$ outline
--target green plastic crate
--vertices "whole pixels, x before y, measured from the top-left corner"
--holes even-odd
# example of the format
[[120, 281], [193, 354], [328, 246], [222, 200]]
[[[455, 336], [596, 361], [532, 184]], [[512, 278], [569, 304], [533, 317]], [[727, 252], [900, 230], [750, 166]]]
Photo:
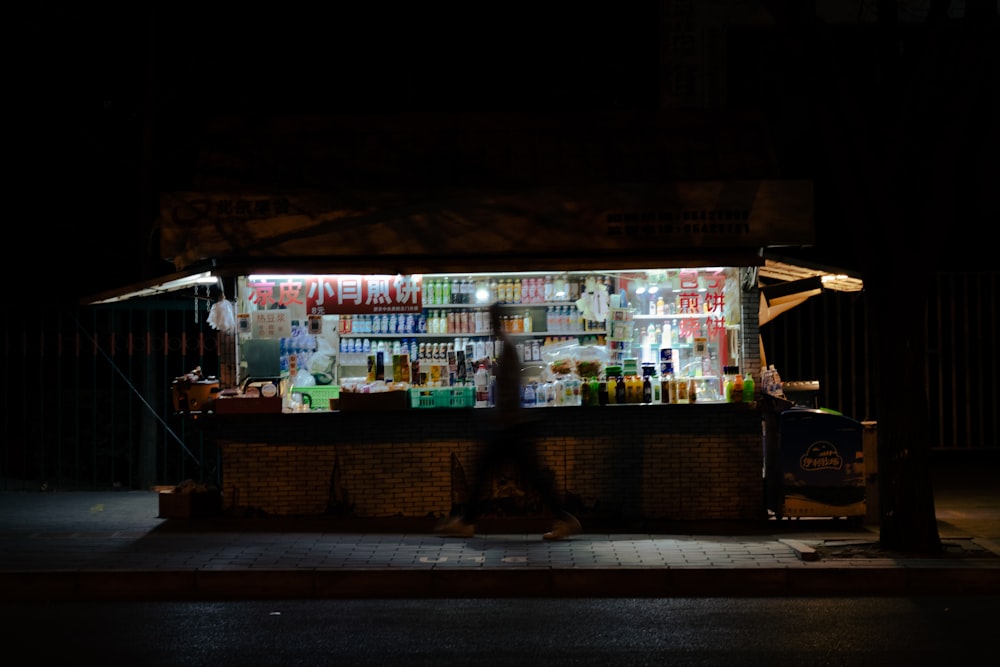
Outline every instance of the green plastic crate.
[[340, 395], [340, 385], [313, 385], [315, 386], [295, 387], [291, 387], [291, 394], [301, 394], [303, 401], [309, 404], [312, 410], [330, 410], [330, 399], [337, 399]]
[[458, 386], [454, 387], [431, 387], [409, 388], [411, 408], [423, 409], [436, 408], [468, 408], [474, 406], [474, 392], [472, 386]]
[[441, 401], [438, 407], [461, 408], [470, 408], [474, 406], [474, 388], [471, 386], [462, 386], [460, 387], [451, 387], [445, 388], [440, 397]]
[[437, 407], [437, 393], [436, 388], [409, 388], [411, 408], [420, 408], [425, 409]]

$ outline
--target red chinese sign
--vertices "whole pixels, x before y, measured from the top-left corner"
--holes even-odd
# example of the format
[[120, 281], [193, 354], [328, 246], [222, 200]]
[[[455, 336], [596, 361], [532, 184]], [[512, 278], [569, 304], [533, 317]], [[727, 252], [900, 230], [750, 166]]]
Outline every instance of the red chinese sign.
[[420, 313], [422, 308], [422, 278], [417, 276], [387, 275], [314, 275], [310, 276], [271, 277], [264, 279], [257, 279], [247, 285], [251, 291], [250, 300], [264, 309], [274, 305], [286, 307], [293, 304], [305, 304], [307, 315], [341, 314], [402, 313]]

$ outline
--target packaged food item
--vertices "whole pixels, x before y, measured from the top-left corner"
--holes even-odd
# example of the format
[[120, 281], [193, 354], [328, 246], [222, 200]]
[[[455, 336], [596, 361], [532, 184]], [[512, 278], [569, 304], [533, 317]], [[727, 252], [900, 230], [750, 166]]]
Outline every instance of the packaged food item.
[[541, 349], [543, 360], [547, 363], [549, 371], [552, 375], [557, 376], [569, 375], [576, 372], [576, 350], [579, 346], [575, 340], [565, 341], [546, 345]]
[[607, 350], [605, 346], [587, 345], [580, 345], [576, 351], [576, 372], [581, 378], [600, 377], [604, 369], [607, 359]]

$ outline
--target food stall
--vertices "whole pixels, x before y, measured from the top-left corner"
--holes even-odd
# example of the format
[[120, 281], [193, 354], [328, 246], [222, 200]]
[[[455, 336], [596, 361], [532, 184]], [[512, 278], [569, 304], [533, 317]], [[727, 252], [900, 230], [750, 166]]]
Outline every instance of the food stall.
[[[441, 517], [467, 501], [465, 482], [492, 399], [492, 363], [500, 351], [485, 310], [496, 302], [522, 361], [523, 406], [544, 411], [538, 430], [540, 454], [577, 515], [648, 520], [754, 519], [766, 516], [761, 480], [761, 418], [752, 394], [738, 401], [726, 391], [734, 375], [760, 378], [757, 279], [762, 247], [805, 244], [812, 241], [812, 195], [810, 182], [754, 181], [694, 183], [509, 192], [355, 193], [350, 199], [325, 193], [241, 194], [173, 193], [164, 196], [161, 219], [162, 253], [182, 271], [208, 269], [230, 284], [235, 324], [233, 384], [219, 389], [209, 427], [223, 456], [222, 505], [280, 515], [338, 514], [362, 517]], [[497, 480], [490, 506], [495, 515], [530, 515], [543, 510], [515, 480]]]

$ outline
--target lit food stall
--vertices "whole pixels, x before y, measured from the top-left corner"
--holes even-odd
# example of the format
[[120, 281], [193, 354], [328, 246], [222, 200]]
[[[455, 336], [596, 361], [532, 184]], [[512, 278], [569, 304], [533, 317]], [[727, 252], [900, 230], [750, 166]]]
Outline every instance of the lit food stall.
[[[545, 412], [538, 431], [540, 455], [566, 493], [569, 509], [579, 516], [656, 520], [754, 519], [766, 516], [761, 480], [761, 420], [753, 391], [733, 393], [731, 382], [760, 376], [757, 274], [765, 246], [809, 244], [812, 236], [812, 195], [810, 182], [750, 182], [598, 187], [568, 191], [437, 193], [433, 199], [398, 193], [359, 193], [349, 199], [318, 193], [288, 195], [179, 193], [163, 197], [162, 251], [181, 271], [207, 268], [233, 286], [235, 365], [219, 374], [236, 380], [219, 389], [209, 426], [223, 457], [223, 507], [284, 515], [440, 517], [466, 501], [465, 480], [491, 400], [491, 365], [499, 350], [484, 313], [490, 304], [499, 302], [523, 363], [522, 402]], [[518, 489], [516, 481], [493, 492], [496, 515], [530, 515], [539, 511], [537, 501]]]

